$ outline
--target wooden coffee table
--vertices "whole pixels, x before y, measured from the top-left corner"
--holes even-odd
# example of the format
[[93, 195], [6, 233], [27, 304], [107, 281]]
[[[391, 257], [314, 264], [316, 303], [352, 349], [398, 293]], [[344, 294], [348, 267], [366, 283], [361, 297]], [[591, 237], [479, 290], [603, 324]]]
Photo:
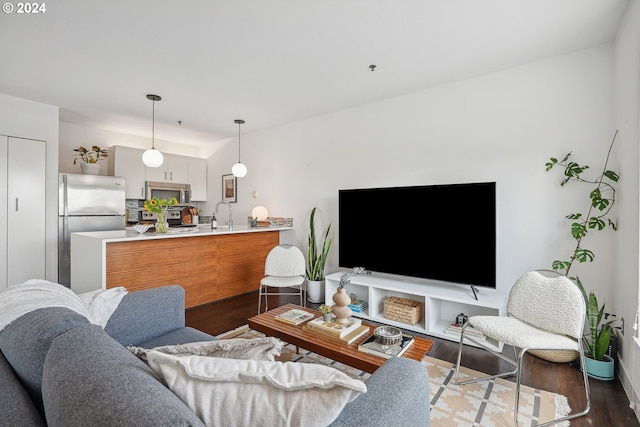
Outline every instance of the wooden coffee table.
[[[376, 326], [362, 323], [370, 327], [370, 333], [364, 335], [349, 345], [301, 329], [306, 322], [299, 325], [292, 325], [275, 319], [275, 316], [291, 309], [299, 309], [313, 313], [317, 318], [321, 315], [318, 311], [292, 304], [287, 304], [248, 319], [248, 326], [252, 329], [263, 333], [268, 336], [274, 336], [295, 346], [300, 347], [345, 364], [367, 372], [372, 373], [386, 362], [385, 358], [358, 351], [358, 345], [371, 335]], [[415, 341], [401, 357], [420, 361], [432, 345], [432, 341], [416, 336]]]

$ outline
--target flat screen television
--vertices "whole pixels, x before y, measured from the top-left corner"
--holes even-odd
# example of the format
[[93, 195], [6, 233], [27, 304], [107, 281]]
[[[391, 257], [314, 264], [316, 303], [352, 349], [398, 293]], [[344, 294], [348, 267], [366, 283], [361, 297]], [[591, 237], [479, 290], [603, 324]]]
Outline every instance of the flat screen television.
[[378, 188], [348, 189], [339, 190], [338, 252], [339, 266], [343, 268], [363, 267], [368, 271], [448, 282], [458, 284], [496, 288], [496, 182], [474, 183]]

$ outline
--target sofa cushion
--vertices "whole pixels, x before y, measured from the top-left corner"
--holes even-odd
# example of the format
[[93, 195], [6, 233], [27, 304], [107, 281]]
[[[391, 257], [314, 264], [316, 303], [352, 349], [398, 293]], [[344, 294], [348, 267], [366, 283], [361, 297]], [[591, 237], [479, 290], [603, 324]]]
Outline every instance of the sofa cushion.
[[160, 346], [149, 349], [142, 347], [129, 347], [129, 350], [143, 360], [147, 361], [146, 356], [149, 351], [154, 350], [167, 354], [180, 355], [193, 355], [239, 359], [266, 360], [275, 361], [275, 356], [279, 356], [284, 343], [276, 338], [272, 337], [263, 337], [265, 338], [245, 339], [240, 339], [242, 338], [211, 341], [195, 342], [177, 345]]
[[46, 355], [53, 340], [60, 335], [77, 326], [89, 324], [89, 320], [85, 317], [72, 310], [62, 307], [49, 307], [33, 311], [22, 316], [10, 323], [0, 334], [0, 349], [20, 380], [38, 409], [42, 411], [41, 388], [43, 367]]
[[96, 425], [115, 426], [202, 426], [203, 424], [191, 410], [167, 388], [159, 382], [157, 377], [150, 368], [96, 325], [83, 325], [55, 338], [45, 360], [42, 389], [47, 422], [49, 426], [63, 426], [67, 427]]
[[164, 380], [167, 385], [208, 425], [253, 425], [326, 426], [336, 418], [344, 406], [366, 390], [365, 383], [352, 378], [333, 368], [321, 365], [289, 362], [242, 360], [201, 356], [175, 356], [152, 350], [147, 355], [148, 363]]
[[13, 371], [3, 354], [0, 351], [0, 424], [14, 426], [44, 426], [45, 424], [34, 404]]

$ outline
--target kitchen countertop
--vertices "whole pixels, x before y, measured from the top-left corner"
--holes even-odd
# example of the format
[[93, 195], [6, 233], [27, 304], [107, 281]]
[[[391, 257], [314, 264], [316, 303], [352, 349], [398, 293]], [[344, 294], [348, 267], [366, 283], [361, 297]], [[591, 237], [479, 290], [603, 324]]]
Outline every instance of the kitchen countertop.
[[210, 224], [202, 224], [196, 227], [179, 227], [169, 228], [168, 233], [147, 232], [143, 234], [137, 233], [132, 227], [128, 227], [124, 230], [87, 232], [73, 233], [75, 235], [101, 240], [105, 242], [113, 242], [175, 238], [191, 237], [215, 235], [277, 231], [292, 230], [294, 227], [260, 227], [252, 228], [246, 225], [240, 225], [234, 226], [231, 230], [227, 227], [223, 227], [213, 230], [210, 228]]

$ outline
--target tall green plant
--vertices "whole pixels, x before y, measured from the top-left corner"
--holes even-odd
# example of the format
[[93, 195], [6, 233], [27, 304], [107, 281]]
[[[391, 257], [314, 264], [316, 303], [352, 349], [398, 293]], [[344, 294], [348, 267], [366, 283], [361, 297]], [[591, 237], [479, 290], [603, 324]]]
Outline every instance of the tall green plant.
[[579, 277], [575, 277], [575, 282], [581, 292], [586, 304], [586, 316], [590, 334], [588, 339], [584, 339], [589, 357], [592, 359], [602, 361], [609, 347], [614, 320], [609, 321], [602, 323], [604, 316], [605, 304], [599, 307], [596, 295], [591, 291], [588, 297]]
[[314, 207], [311, 213], [309, 225], [310, 229], [308, 239], [307, 270], [306, 269], [307, 280], [318, 281], [324, 280], [324, 270], [327, 257], [332, 245], [332, 240], [329, 236], [331, 225], [330, 223], [325, 233], [321, 249], [318, 250], [316, 239], [315, 224], [315, 219], [316, 207]]
[[571, 152], [566, 155], [559, 161], [555, 158], [551, 158], [545, 165], [547, 172], [557, 165], [564, 168], [563, 174], [564, 178], [560, 185], [565, 186], [570, 180], [596, 186], [589, 194], [590, 202], [586, 213], [571, 213], [565, 217], [572, 221], [570, 228], [571, 236], [576, 240], [576, 245], [568, 260], [555, 260], [551, 267], [557, 271], [564, 271], [564, 275], [568, 277], [573, 264], [576, 260], [581, 263], [593, 261], [595, 257], [594, 252], [582, 246], [583, 239], [590, 230], [602, 230], [609, 226], [615, 230], [617, 225], [607, 216], [615, 202], [615, 196], [616, 190], [612, 183], [618, 183], [619, 175], [615, 172], [607, 169], [609, 159], [618, 131], [616, 131], [609, 148], [602, 172], [599, 176], [592, 180], [585, 178], [582, 174], [590, 167], [569, 160]]

